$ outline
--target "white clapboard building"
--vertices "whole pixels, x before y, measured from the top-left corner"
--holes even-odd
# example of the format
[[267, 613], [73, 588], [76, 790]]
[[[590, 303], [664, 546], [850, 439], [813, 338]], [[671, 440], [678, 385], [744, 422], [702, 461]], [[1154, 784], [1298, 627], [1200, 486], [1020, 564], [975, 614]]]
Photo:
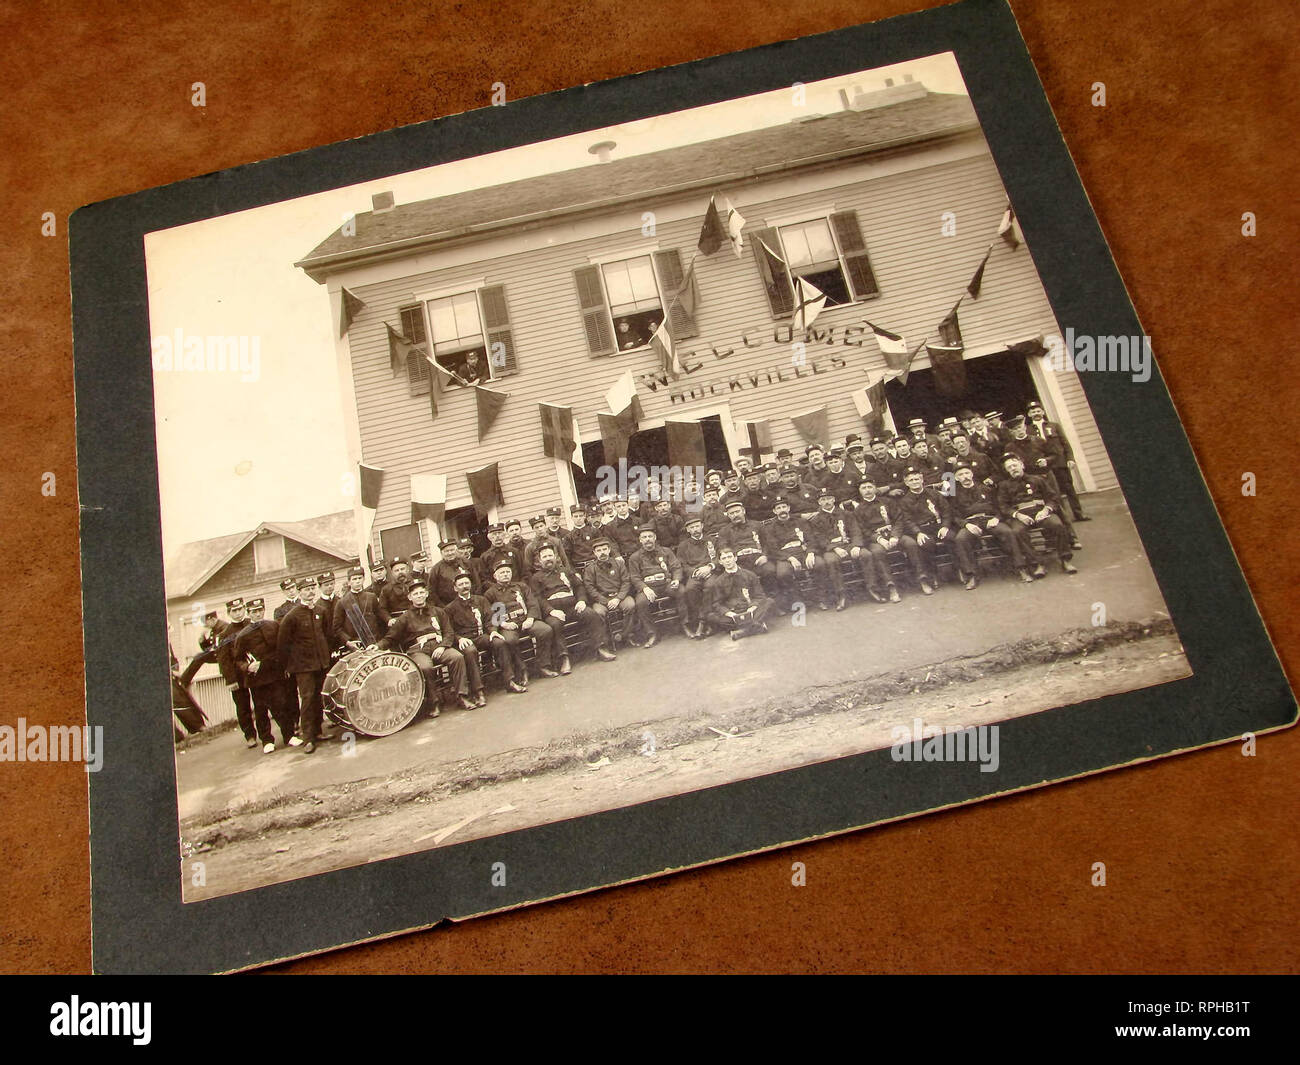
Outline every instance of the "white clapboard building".
[[[668, 150], [619, 158], [616, 143], [595, 144], [588, 166], [406, 204], [378, 194], [371, 210], [328, 236], [296, 265], [328, 289], [352, 460], [383, 471], [375, 505], [373, 549], [392, 556], [480, 526], [483, 518], [523, 517], [592, 496], [596, 468], [606, 459], [598, 414], [610, 411], [606, 396], [627, 371], [635, 381], [640, 415], [627, 457], [673, 461], [666, 423], [698, 423], [706, 463], [728, 466], [751, 441], [748, 422], [764, 423], [771, 447], [803, 454], [812, 424], [829, 445], [865, 428], [856, 393], [891, 373], [872, 325], [904, 337], [910, 349], [953, 338], [939, 326], [957, 302], [966, 391], [956, 396], [937, 390], [928, 350], [920, 347], [905, 383], [885, 383], [887, 429], [922, 415], [931, 424], [967, 408], [1017, 413], [1036, 397], [1072, 442], [1084, 491], [1116, 487], [1115, 477], [1077, 377], [1022, 353], [1029, 341], [1060, 333], [1027, 247], [997, 238], [1009, 203], [970, 101], [907, 82], [874, 92], [843, 93], [841, 111]], [[708, 255], [697, 250], [711, 200], [743, 216], [739, 255], [732, 241]], [[560, 408], [577, 424], [584, 471], [558, 448], [544, 453], [542, 404]], [[827, 295], [827, 303], [807, 333], [792, 330], [796, 285], [802, 277]], [[496, 462], [500, 492], [476, 513], [467, 474]], [[649, 337], [667, 309], [682, 373], [673, 377]], [[489, 393], [430, 371], [429, 354], [451, 373], [480, 380]], [[966, 291], [981, 261], [985, 263], [977, 299]], [[441, 508], [414, 508], [431, 486]]]

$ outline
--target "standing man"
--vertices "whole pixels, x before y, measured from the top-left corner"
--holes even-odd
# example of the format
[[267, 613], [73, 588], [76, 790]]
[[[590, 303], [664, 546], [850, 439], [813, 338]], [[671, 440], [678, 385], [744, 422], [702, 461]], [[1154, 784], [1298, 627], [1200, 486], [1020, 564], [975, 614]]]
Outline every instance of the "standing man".
[[1045, 410], [1039, 402], [1034, 401], [1029, 404], [1026, 412], [1029, 425], [1029, 435], [1042, 441], [1048, 453], [1049, 467], [1056, 481], [1059, 494], [1068, 503], [1075, 522], [1091, 520], [1083, 511], [1078, 498], [1073, 476], [1073, 471], [1076, 465], [1072, 449], [1059, 423], [1046, 420]]
[[386, 584], [387, 570], [385, 560], [381, 558], [373, 563], [370, 568], [372, 578], [371, 583], [364, 588], [379, 600]]
[[[527, 544], [524, 554], [524, 568], [530, 574], [540, 569], [539, 554], [543, 547], [549, 546], [554, 550], [561, 569], [570, 569], [568, 557], [558, 533], [559, 507], [553, 507], [543, 516], [535, 517], [532, 521], [534, 536], [533, 540]], [[557, 532], [551, 532], [548, 521], [554, 521]]]
[[595, 557], [594, 542], [603, 535], [594, 522], [589, 522], [587, 509], [580, 504], [575, 504], [570, 508], [572, 528], [562, 533], [562, 541], [571, 566], [581, 573]]
[[[483, 573], [483, 588], [495, 579], [495, 572], [499, 563], [504, 560], [511, 563], [513, 573], [523, 573], [523, 553], [507, 542], [507, 524], [495, 523], [488, 527], [490, 546], [482, 555]], [[518, 522], [511, 522], [512, 526], [518, 527]]]
[[474, 575], [468, 562], [461, 557], [461, 546], [458, 540], [448, 539], [439, 543], [440, 559], [426, 576], [432, 600], [435, 605], [445, 608], [456, 596], [455, 582], [462, 575], [470, 576], [472, 584]]
[[278, 606], [273, 613], [273, 619], [277, 622], [281, 621], [285, 615], [297, 605], [297, 584], [293, 578], [286, 578], [280, 582], [280, 588], [286, 597], [285, 601]]
[[402, 556], [394, 556], [389, 565], [391, 575], [379, 597], [379, 601], [390, 619], [389, 623], [390, 627], [398, 616], [411, 606], [408, 594], [411, 580], [408, 561]]
[[277, 636], [277, 656], [285, 672], [294, 676], [300, 708], [300, 726], [304, 742], [303, 751], [308, 754], [314, 753], [322, 725], [321, 689], [326, 675], [331, 666], [331, 616], [319, 603], [316, 578], [307, 576], [298, 580], [299, 604], [281, 621]]
[[671, 499], [662, 498], [654, 503], [654, 516], [647, 524], [654, 528], [658, 543], [669, 550], [674, 550], [682, 537], [684, 524], [682, 517], [674, 512]]
[[641, 646], [641, 634], [649, 631], [649, 605], [644, 599], [633, 599], [631, 579], [626, 561], [613, 553], [613, 542], [609, 537], [599, 536], [593, 543], [594, 557], [583, 570], [582, 577], [591, 601], [591, 607], [604, 621], [607, 632], [607, 645], [612, 649], [616, 644], [612, 624], [615, 615], [622, 618], [622, 636], [633, 646]]
[[265, 619], [265, 601], [260, 598], [248, 601], [249, 623], [236, 640], [235, 656], [242, 664], [252, 699], [257, 733], [266, 755], [276, 750], [271, 725], [272, 718], [279, 727], [283, 743], [287, 746], [303, 746], [303, 740], [295, 735], [298, 722], [296, 708], [292, 712], [283, 697], [284, 674], [277, 647], [279, 621]]
[[679, 542], [676, 553], [685, 577], [685, 583], [682, 601], [685, 609], [684, 627], [689, 638], [700, 639], [706, 635], [705, 600], [708, 583], [719, 570], [716, 560], [716, 550], [712, 541], [705, 538], [703, 517], [698, 514], [690, 514], [684, 522], [685, 537]]
[[246, 747], [252, 749], [259, 745], [254, 723], [251, 696], [243, 669], [236, 656], [235, 645], [238, 637], [248, 624], [245, 602], [242, 597], [237, 597], [225, 603], [229, 621], [213, 629], [212, 634], [215, 639], [215, 660], [235, 705], [237, 721], [245, 740]]
[[332, 614], [336, 599], [335, 595], [336, 579], [333, 571], [327, 570], [317, 576], [319, 597], [322, 604]]
[[350, 651], [376, 646], [387, 631], [390, 618], [373, 593], [365, 589], [365, 571], [358, 565], [348, 570], [348, 590], [338, 597], [333, 612], [331, 622], [335, 645]]
[[707, 595], [707, 618], [709, 623], [716, 628], [730, 631], [732, 640], [767, 632], [768, 628], [765, 620], [772, 608], [772, 601], [764, 595], [760, 580], [756, 575], [740, 567], [734, 549], [725, 545], [719, 548], [719, 563], [722, 571], [710, 582]]
[[685, 612], [682, 608], [682, 568], [673, 552], [659, 544], [654, 524], [646, 524], [639, 531], [640, 546], [628, 561], [628, 569], [637, 600], [648, 602], [649, 608], [639, 618], [647, 626], [645, 647], [653, 647], [658, 640], [658, 633], [654, 624], [654, 610], [662, 599], [671, 600], [678, 613], [680, 622], [685, 629]]
[[639, 547], [638, 532], [640, 521], [632, 512], [630, 502], [622, 497], [616, 497], [614, 504], [614, 519], [605, 527], [604, 532], [613, 539], [618, 552], [625, 560]]
[[602, 660], [609, 661], [615, 657], [612, 651], [604, 646], [607, 636], [603, 620], [590, 606], [586, 590], [577, 574], [560, 563], [557, 550], [551, 544], [543, 544], [536, 554], [540, 567], [530, 578], [531, 585], [545, 615], [545, 619], [556, 632], [555, 641], [559, 656], [559, 672], [563, 675], [571, 674], [572, 668], [564, 627], [568, 620], [578, 620], [582, 622], [591, 645]]
[[[425, 678], [427, 703], [437, 698], [438, 680], [437, 666], [446, 666], [450, 677], [451, 687], [461, 709], [472, 710], [481, 705], [482, 685], [476, 653], [467, 657], [457, 648], [455, 636], [450, 620], [442, 609], [429, 603], [429, 590], [425, 578], [416, 576], [410, 580], [408, 594], [411, 606], [394, 621], [387, 636], [379, 645], [386, 650], [398, 649], [413, 659]], [[430, 717], [439, 717], [440, 711], [435, 702]], [[476, 692], [477, 698], [470, 698], [470, 691]]]

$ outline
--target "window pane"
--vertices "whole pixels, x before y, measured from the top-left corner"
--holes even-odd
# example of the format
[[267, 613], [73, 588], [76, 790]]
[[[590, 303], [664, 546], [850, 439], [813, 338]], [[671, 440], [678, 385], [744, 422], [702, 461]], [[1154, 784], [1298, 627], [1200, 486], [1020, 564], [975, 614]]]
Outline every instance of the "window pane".
[[781, 228], [782, 240], [786, 248], [789, 264], [795, 267], [818, 263], [837, 261], [838, 257], [827, 220], [814, 220], [807, 222]]
[[627, 265], [634, 301], [658, 300], [658, 293], [650, 257], [642, 257], [628, 261]]
[[619, 305], [631, 302], [635, 299], [627, 262], [603, 265], [603, 272], [605, 279], [608, 297], [611, 305]]
[[469, 292], [452, 298], [455, 311], [458, 338], [464, 338], [480, 334], [481, 330], [477, 298], [474, 292]]
[[799, 226], [790, 226], [781, 231], [782, 242], [786, 251], [787, 263], [792, 267], [797, 267], [811, 262], [807, 239]]
[[455, 310], [452, 297], [429, 301], [429, 315], [435, 343], [440, 343], [454, 342], [458, 334], [457, 330]]

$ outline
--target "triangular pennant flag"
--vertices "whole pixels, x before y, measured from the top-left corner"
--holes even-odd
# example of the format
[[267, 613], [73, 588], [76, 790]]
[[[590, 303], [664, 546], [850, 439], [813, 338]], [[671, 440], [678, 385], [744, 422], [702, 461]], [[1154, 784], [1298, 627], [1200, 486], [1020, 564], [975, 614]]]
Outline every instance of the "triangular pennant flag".
[[341, 291], [340, 324], [339, 337], [346, 335], [352, 321], [365, 305], [360, 299], [344, 287]]
[[1047, 352], [1043, 337], [1039, 336], [1028, 340], [1009, 345], [1007, 349], [1008, 353], [1016, 354], [1028, 358], [1039, 357]]
[[711, 196], [698, 242], [699, 252], [707, 256], [714, 254], [728, 238], [716, 205], [715, 197]]
[[732, 204], [728, 198], [723, 197], [722, 202], [728, 239], [737, 258], [742, 256], [744, 243], [742, 233], [746, 220]]
[[796, 332], [802, 332], [809, 327], [821, 312], [827, 299], [827, 295], [814, 285], [800, 276], [795, 282], [795, 302], [793, 328]]
[[656, 354], [659, 360], [661, 371], [670, 378], [678, 378], [683, 372], [683, 367], [675, 347], [675, 343], [668, 328], [668, 316], [664, 320], [655, 331], [650, 340], [650, 347]]
[[641, 411], [634, 378], [631, 371], [626, 371], [605, 394], [605, 402], [610, 412], [616, 415], [620, 415], [631, 410], [634, 421], [638, 421], [644, 415]]
[[542, 403], [538, 404], [542, 430], [544, 455], [551, 458], [572, 459], [575, 448], [575, 426], [571, 407]]
[[961, 348], [964, 343], [961, 334], [958, 316], [958, 310], [964, 295], [952, 309], [938, 325], [939, 343], [945, 346]]
[[440, 524], [444, 516], [446, 499], [446, 474], [412, 474], [410, 478], [411, 517], [413, 524], [425, 518]]
[[869, 322], [865, 323], [872, 329], [879, 348], [889, 368], [897, 370], [903, 369], [908, 361], [906, 358], [908, 350], [906, 342], [903, 336], [881, 328]]
[[697, 420], [679, 421], [665, 420], [664, 424], [667, 435], [667, 446], [669, 463], [681, 470], [704, 466], [708, 463], [702, 425]]
[[491, 506], [504, 503], [499, 481], [498, 463], [493, 462], [480, 470], [466, 473], [467, 480], [473, 504], [480, 519], [486, 519]]
[[908, 353], [902, 360], [901, 372], [897, 373], [897, 379], [901, 385], [905, 386], [909, 375], [911, 365], [916, 356], [920, 351], [928, 343], [928, 335], [924, 340]]
[[990, 257], [992, 248], [990, 247], [986, 252], [970, 282], [967, 287], [967, 291], [973, 299], [979, 297], [985, 268]]
[[585, 457], [583, 449], [583, 441], [579, 424], [575, 415], [573, 419], [573, 424], [574, 446], [572, 456], [570, 461], [586, 473], [585, 461]]
[[827, 438], [828, 426], [828, 407], [824, 404], [819, 407], [802, 414], [791, 416], [791, 421], [805, 442], [823, 444]]
[[935, 390], [938, 394], [951, 398], [959, 397], [964, 394], [966, 386], [965, 364], [962, 345], [926, 344], [934, 375]]
[[998, 227], [998, 234], [1014, 251], [1023, 241], [1023, 233], [1012, 208], [1009, 203]]
[[771, 438], [770, 422], [766, 420], [749, 420], [741, 423], [741, 428], [747, 444], [739, 449], [740, 453], [749, 457], [753, 466], [761, 465], [763, 454], [774, 451]]
[[480, 443], [493, 424], [509, 394], [493, 390], [477, 384], [474, 389], [476, 397], [478, 425], [478, 439]]
[[385, 322], [390, 350], [390, 368], [393, 376], [404, 371], [408, 355], [412, 346], [406, 338], [394, 330], [391, 325]]
[[883, 378], [873, 385], [856, 391], [851, 394], [857, 412], [864, 422], [869, 437], [880, 434], [884, 428], [885, 396]]
[[630, 405], [623, 412], [615, 414], [601, 413], [597, 415], [604, 451], [605, 464], [616, 468], [620, 460], [627, 457], [629, 441], [637, 429], [637, 421]]

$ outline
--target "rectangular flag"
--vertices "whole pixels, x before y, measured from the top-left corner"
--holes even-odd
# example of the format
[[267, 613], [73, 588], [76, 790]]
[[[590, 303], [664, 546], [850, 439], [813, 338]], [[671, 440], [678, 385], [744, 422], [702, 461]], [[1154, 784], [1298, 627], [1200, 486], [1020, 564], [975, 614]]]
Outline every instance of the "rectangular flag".
[[964, 394], [966, 387], [965, 363], [963, 357], [963, 349], [962, 345], [934, 344], [926, 344], [927, 350], [934, 373], [934, 381], [937, 394], [952, 398], [958, 397]]
[[412, 346], [406, 338], [394, 330], [390, 324], [385, 323], [390, 350], [390, 370], [394, 376], [404, 371], [408, 355]]
[[907, 344], [903, 336], [884, 329], [867, 321], [868, 326], [872, 329], [879, 348], [889, 368], [897, 370], [903, 368], [910, 361], [907, 357], [908, 351]]
[[643, 416], [633, 375], [630, 370], [625, 372], [605, 394], [605, 402], [609, 411], [617, 416], [630, 411], [634, 419], [639, 420]]
[[467, 472], [466, 476], [473, 504], [480, 519], [487, 519], [490, 506], [504, 503], [499, 481], [498, 462], [493, 462], [477, 471]]
[[901, 385], [905, 386], [909, 375], [910, 367], [913, 361], [922, 348], [926, 346], [929, 340], [928, 335], [923, 341], [903, 357], [902, 362], [901, 371], [895, 376]]
[[665, 420], [669, 463], [681, 470], [708, 465], [702, 426], [699, 421], [677, 421]]
[[727, 236], [735, 254], [738, 258], [742, 256], [744, 243], [742, 233], [746, 220], [732, 204], [726, 196], [722, 200]]
[[581, 454], [578, 444], [578, 432], [571, 407], [538, 403], [542, 429], [544, 454], [552, 458], [561, 458], [582, 465]]
[[1020, 246], [1023, 241], [1023, 234], [1010, 204], [1009, 203], [998, 227], [998, 234], [1008, 245], [1013, 250]]
[[358, 474], [362, 527], [359, 531], [358, 542], [361, 547], [360, 556], [370, 558], [370, 545], [373, 534], [373, 527], [379, 503], [384, 474], [383, 469], [368, 465], [363, 461], [358, 464]]
[[668, 315], [664, 319], [651, 337], [650, 346], [659, 358], [661, 371], [670, 378], [678, 378], [684, 371], [668, 326]]
[[716, 205], [716, 198], [711, 195], [698, 242], [698, 248], [701, 253], [707, 256], [714, 254], [728, 238]]
[[799, 276], [794, 286], [795, 298], [794, 316], [792, 327], [797, 333], [805, 330], [810, 326], [821, 312], [827, 300], [827, 295], [811, 283]]
[[698, 295], [698, 289], [696, 279], [694, 263], [692, 262], [689, 266], [685, 276], [670, 304], [675, 303], [680, 306], [687, 316], [694, 319]]
[[748, 456], [754, 466], [758, 466], [763, 461], [762, 456], [774, 450], [771, 438], [770, 422], [766, 420], [747, 420], [739, 424], [742, 437], [746, 440], [746, 444], [739, 449], [741, 454]]
[[617, 467], [620, 460], [626, 458], [630, 439], [637, 429], [637, 422], [630, 407], [618, 414], [598, 413], [597, 415], [604, 451], [604, 460], [606, 465]]
[[885, 397], [883, 377], [874, 384], [854, 392], [851, 395], [857, 411], [868, 431], [868, 437], [879, 435], [884, 429]]
[[413, 523], [426, 519], [441, 523], [445, 510], [447, 477], [442, 474], [412, 474], [410, 478], [411, 517]]
[[346, 335], [351, 323], [355, 317], [365, 305], [360, 299], [344, 287], [341, 291], [340, 322], [339, 337]]

